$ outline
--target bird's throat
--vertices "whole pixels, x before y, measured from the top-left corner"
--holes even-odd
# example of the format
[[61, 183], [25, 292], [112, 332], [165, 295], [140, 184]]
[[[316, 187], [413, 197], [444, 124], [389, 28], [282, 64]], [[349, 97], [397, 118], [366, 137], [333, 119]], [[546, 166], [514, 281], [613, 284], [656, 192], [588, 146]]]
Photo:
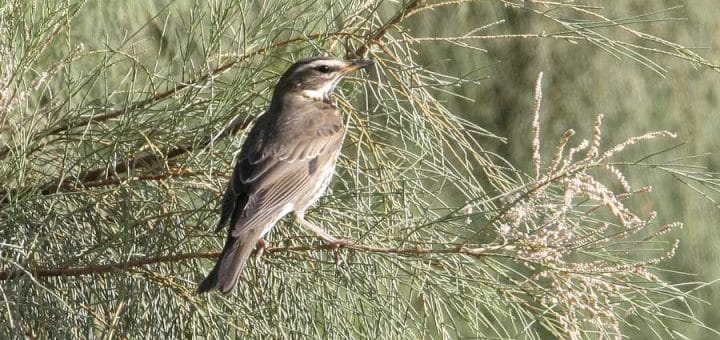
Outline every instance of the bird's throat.
[[303, 96], [309, 99], [320, 101], [323, 101], [330, 96], [330, 93], [322, 89], [319, 89], [315, 90], [303, 90], [302, 93]]
[[303, 97], [316, 101], [321, 101], [325, 103], [329, 104], [336, 107], [336, 103], [332, 95], [332, 91], [325, 92], [317, 90], [303, 90], [302, 93]]
[[312, 100], [321, 101], [325, 102], [329, 104], [335, 105], [335, 101], [332, 97], [332, 94], [342, 77], [339, 77], [333, 81], [328, 83], [324, 86], [320, 88], [311, 90], [302, 90], [302, 95], [307, 98]]

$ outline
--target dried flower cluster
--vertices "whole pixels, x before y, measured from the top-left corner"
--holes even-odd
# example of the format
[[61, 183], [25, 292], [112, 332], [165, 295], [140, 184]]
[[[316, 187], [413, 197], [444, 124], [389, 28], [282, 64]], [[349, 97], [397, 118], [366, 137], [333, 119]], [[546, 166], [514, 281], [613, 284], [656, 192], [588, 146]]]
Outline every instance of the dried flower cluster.
[[1, 44], [0, 45], [0, 60], [3, 60], [0, 64], [0, 122], [4, 122], [4, 118], [9, 111], [13, 110], [17, 103], [15, 89], [11, 82], [15, 73], [15, 58], [11, 50], [7, 47]]
[[[630, 309], [627, 304], [633, 305], [632, 297], [643, 295], [646, 288], [629, 283], [638, 281], [663, 285], [662, 281], [652, 273], [650, 267], [673, 256], [677, 245], [677, 241], [665, 252], [649, 259], [639, 259], [629, 250], [633, 246], [657, 237], [671, 229], [683, 227], [681, 223], [673, 223], [654, 229], [656, 212], [641, 217], [631, 209], [628, 202], [630, 198], [650, 191], [649, 186], [633, 190], [623, 174], [612, 162], [611, 158], [638, 141], [662, 137], [676, 137], [666, 130], [631, 138], [605, 151], [601, 151], [602, 114], [596, 118], [591, 141], [584, 140], [565, 151], [575, 131], [569, 130], [561, 137], [551, 161], [544, 166], [540, 154], [540, 106], [542, 97], [540, 73], [535, 94], [535, 116], [532, 124], [534, 177], [530, 184], [516, 191], [498, 225], [498, 242], [503, 242], [505, 250], [512, 252], [514, 257], [526, 264], [530, 271], [521, 285], [532, 302], [548, 320], [545, 326], [559, 334], [572, 338], [585, 338], [588, 332], [612, 338], [620, 338], [621, 311]], [[602, 182], [618, 181], [620, 190], [612, 190], [610, 185]]]

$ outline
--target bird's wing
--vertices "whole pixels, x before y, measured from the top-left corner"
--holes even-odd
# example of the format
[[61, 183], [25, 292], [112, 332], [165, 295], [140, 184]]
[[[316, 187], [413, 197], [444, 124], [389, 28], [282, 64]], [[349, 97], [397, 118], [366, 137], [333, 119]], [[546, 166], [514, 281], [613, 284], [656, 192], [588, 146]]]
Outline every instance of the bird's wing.
[[247, 177], [249, 173], [252, 173], [252, 164], [248, 164], [248, 159], [253, 159], [256, 155], [260, 153], [264, 144], [264, 134], [268, 127], [270, 118], [267, 112], [258, 118], [247, 137], [240, 153], [237, 158], [236, 164], [223, 197], [221, 211], [220, 219], [215, 231], [220, 231], [229, 220], [232, 226], [246, 205], [248, 198], [248, 189], [243, 182], [243, 177]]
[[315, 173], [328, 162], [334, 162], [341, 147], [344, 134], [342, 126], [342, 120], [334, 106], [320, 102], [314, 102], [309, 104], [294, 106], [295, 112], [282, 112], [277, 124], [272, 127], [263, 138], [266, 142], [254, 152], [248, 152], [239, 163], [238, 178], [246, 189], [247, 201], [242, 211], [232, 225], [232, 236], [239, 236], [245, 229], [264, 226], [284, 210], [286, 210], [289, 203], [294, 203], [294, 198], [313, 188], [319, 179]]
[[264, 232], [283, 215], [289, 212], [288, 205], [294, 203], [299, 195], [306, 195], [309, 190], [316, 190], [317, 182], [323, 180], [318, 171], [330, 162], [334, 162], [342, 145], [344, 135], [341, 119], [335, 107], [328, 105], [301, 105], [294, 108], [306, 112], [279, 112], [287, 115], [275, 121], [282, 122], [271, 127], [269, 122], [278, 117], [270, 117], [258, 122], [251, 132], [241, 152], [229, 187], [230, 193], [226, 193], [224, 207], [221, 219], [230, 219], [231, 225], [224, 249], [213, 270], [199, 286], [198, 291], [203, 292], [217, 287], [225, 294], [234, 288], [247, 259]]

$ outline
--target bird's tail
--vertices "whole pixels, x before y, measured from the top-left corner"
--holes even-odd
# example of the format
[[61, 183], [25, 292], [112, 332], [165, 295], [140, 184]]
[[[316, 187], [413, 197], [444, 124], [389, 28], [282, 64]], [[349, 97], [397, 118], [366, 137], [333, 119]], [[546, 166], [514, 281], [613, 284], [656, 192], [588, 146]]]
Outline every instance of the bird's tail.
[[217, 288], [218, 286], [218, 263], [212, 270], [202, 282], [201, 281], [197, 288], [197, 293], [203, 293], [208, 292]]
[[197, 286], [197, 293], [204, 293], [216, 289], [220, 290], [224, 294], [231, 292], [237, 284], [241, 273], [250, 255], [261, 236], [259, 233], [250, 233], [250, 235], [244, 235], [240, 237], [235, 237], [228, 235], [224, 248], [212, 270], [204, 280]]

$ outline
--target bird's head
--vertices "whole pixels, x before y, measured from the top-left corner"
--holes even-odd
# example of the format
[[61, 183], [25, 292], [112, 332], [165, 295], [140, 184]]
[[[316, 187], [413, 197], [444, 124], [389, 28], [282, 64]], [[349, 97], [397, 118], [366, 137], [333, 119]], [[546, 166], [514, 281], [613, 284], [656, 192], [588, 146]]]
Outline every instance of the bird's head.
[[276, 88], [276, 93], [285, 93], [289, 92], [298, 93], [306, 97], [316, 100], [327, 100], [342, 78], [359, 69], [367, 67], [373, 64], [372, 60], [362, 59], [350, 61], [344, 61], [326, 57], [317, 57], [308, 59], [301, 60], [292, 65], [282, 76]]

